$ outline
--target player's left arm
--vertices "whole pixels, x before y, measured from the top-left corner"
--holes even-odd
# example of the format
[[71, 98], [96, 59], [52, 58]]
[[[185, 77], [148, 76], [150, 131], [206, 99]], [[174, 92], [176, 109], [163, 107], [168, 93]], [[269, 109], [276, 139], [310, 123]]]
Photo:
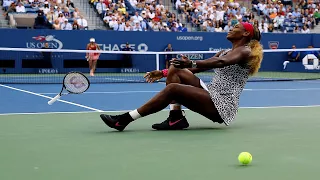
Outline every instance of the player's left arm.
[[251, 51], [248, 48], [244, 47], [239, 47], [232, 51], [227, 54], [227, 55], [219, 57], [214, 57], [208, 58], [210, 59], [196, 61], [196, 64], [198, 68], [220, 68], [231, 65], [236, 64], [242, 63], [243, 61], [247, 60], [250, 55]]
[[101, 50], [99, 45], [97, 43], [96, 45], [97, 49], [100, 50]]
[[[87, 44], [86, 50], [89, 50], [89, 44]], [[89, 53], [87, 51], [86, 53], [86, 57], [88, 57]]]

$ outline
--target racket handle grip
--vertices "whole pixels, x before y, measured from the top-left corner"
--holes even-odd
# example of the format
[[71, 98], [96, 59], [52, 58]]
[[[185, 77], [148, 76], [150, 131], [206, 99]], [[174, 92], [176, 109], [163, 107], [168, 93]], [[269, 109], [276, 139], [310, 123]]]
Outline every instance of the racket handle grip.
[[57, 95], [52, 99], [49, 101], [48, 102], [49, 105], [51, 105], [61, 97], [59, 93], [58, 95]]

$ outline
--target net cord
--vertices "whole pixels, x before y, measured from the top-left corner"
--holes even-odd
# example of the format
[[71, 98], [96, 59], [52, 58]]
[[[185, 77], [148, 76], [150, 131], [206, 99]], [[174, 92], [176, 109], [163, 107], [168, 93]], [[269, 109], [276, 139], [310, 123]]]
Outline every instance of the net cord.
[[[146, 51], [114, 51], [84, 50], [64, 49], [44, 49], [24, 48], [12, 48], [0, 47], [0, 51], [13, 51], [34, 52], [43, 52], [72, 53], [91, 53], [112, 54], [136, 54], [145, 55], [143, 54], [150, 55], [157, 55], [178, 54], [200, 54], [198, 53], [207, 54], [216, 53], [220, 51], [176, 51], [166, 52]], [[303, 48], [301, 49], [264, 49], [263, 52], [282, 52], [301, 51], [320, 51], [320, 48]]]

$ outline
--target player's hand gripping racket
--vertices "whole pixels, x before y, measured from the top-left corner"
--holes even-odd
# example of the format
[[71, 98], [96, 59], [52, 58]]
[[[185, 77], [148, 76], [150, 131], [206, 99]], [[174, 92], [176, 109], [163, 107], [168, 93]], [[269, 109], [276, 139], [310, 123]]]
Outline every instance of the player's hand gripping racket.
[[[80, 94], [84, 92], [89, 88], [90, 84], [90, 83], [87, 77], [83, 74], [79, 72], [68, 72], [70, 73], [66, 74], [63, 80], [63, 86], [61, 90], [62, 91], [47, 103], [50, 105], [51, 105], [56, 101], [63, 95], [70, 94]], [[63, 90], [67, 90], [69, 92], [62, 94]]]

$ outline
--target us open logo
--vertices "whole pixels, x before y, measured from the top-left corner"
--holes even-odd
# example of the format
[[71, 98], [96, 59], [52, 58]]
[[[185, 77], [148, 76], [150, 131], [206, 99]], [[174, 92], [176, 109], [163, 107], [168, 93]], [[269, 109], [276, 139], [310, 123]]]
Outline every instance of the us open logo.
[[279, 41], [269, 41], [268, 44], [270, 49], [278, 49], [279, 45]]
[[49, 35], [45, 36], [39, 36], [31, 37], [36, 41], [27, 42], [26, 45], [27, 48], [43, 48], [46, 41], [49, 45], [49, 48], [56, 49], [61, 49], [63, 48], [63, 44], [60, 40], [56, 39], [53, 35]]

